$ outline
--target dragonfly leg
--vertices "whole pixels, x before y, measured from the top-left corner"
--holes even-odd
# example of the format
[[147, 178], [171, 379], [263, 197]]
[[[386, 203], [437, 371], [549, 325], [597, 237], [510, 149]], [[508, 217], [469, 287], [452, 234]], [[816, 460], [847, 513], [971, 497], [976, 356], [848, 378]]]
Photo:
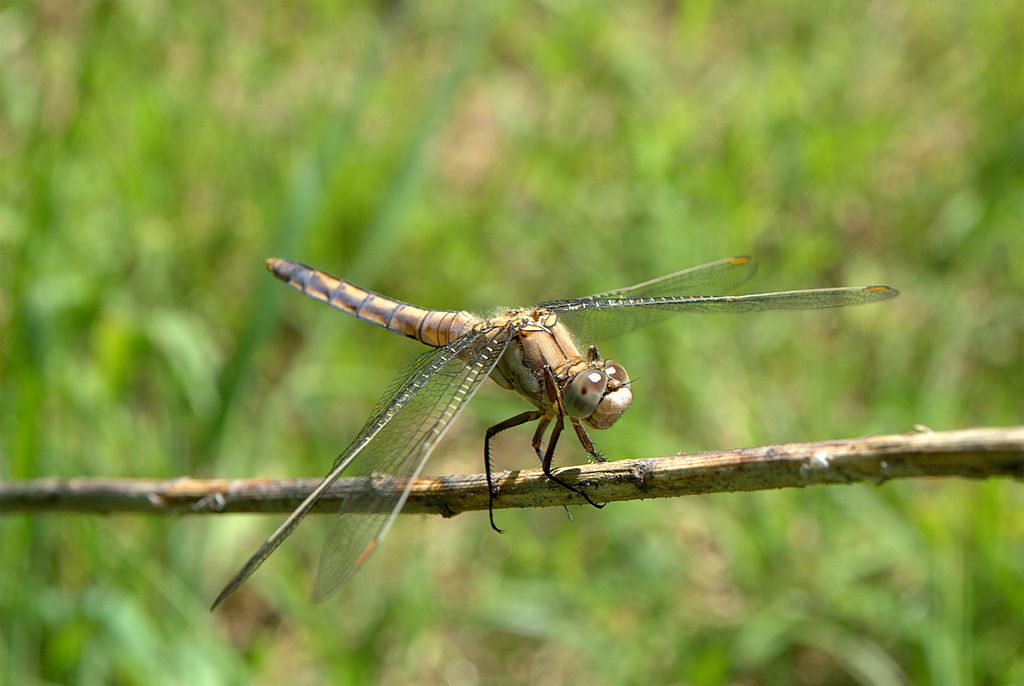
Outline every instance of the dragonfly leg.
[[571, 422], [582, 445], [588, 454], [598, 462], [606, 462], [606, 459], [596, 451], [594, 444], [582, 424], [578, 419], [572, 418]]
[[543, 471], [547, 477], [559, 485], [568, 490], [575, 493], [586, 500], [591, 505], [599, 509], [604, 507], [604, 504], [600, 504], [594, 501], [585, 491], [566, 482], [557, 477], [551, 470], [551, 466], [555, 448], [559, 436], [563, 428], [563, 421], [562, 417], [557, 417], [555, 421], [551, 436], [549, 440], [542, 464]]
[[543, 463], [544, 457], [544, 452], [541, 447], [544, 432], [545, 432], [552, 418], [543, 415], [538, 422], [538, 426], [534, 434], [531, 444], [540, 462]]
[[[541, 443], [543, 438], [543, 434], [551, 420], [550, 417], [545, 416], [540, 418], [539, 422], [532, 441], [532, 446], [536, 454], [542, 465], [544, 460], [544, 452], [541, 447]], [[567, 505], [563, 505], [563, 508], [569, 521], [573, 521], [572, 515]]]
[[[565, 412], [554, 371], [548, 364], [544, 366], [544, 381], [546, 393], [551, 404], [555, 409], [557, 413], [554, 426], [546, 451], [542, 460], [542, 468], [546, 476], [554, 482], [584, 498], [590, 504], [597, 508], [602, 508], [604, 504], [598, 504], [583, 491], [561, 480], [552, 473], [551, 467], [555, 446], [564, 426], [563, 419]], [[591, 354], [597, 354], [596, 347], [591, 346]], [[539, 439], [539, 432], [534, 438]], [[546, 416], [546, 421], [551, 421]], [[537, 446], [539, 452], [539, 440]]]
[[549, 365], [545, 365], [543, 369], [543, 377], [545, 392], [547, 396], [550, 407], [553, 408], [559, 417], [565, 416], [565, 412], [561, 394], [559, 390], [557, 381], [554, 370]]
[[[491, 528], [498, 533], [503, 533], [501, 529], [496, 526], [493, 515], [493, 504], [498, 492], [498, 488], [493, 479], [491, 461], [490, 442], [493, 437], [502, 431], [542, 418], [542, 412], [534, 410], [521, 413], [487, 429], [485, 436], [485, 470], [489, 495], [489, 517]], [[546, 427], [546, 422], [542, 421], [542, 425]], [[536, 433], [533, 440], [537, 440]]]

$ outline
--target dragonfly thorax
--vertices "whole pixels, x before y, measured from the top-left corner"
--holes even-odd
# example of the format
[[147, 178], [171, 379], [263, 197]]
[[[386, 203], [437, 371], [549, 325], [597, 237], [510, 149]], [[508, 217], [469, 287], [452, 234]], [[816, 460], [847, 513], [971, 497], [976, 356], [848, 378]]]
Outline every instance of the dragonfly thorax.
[[[595, 347], [582, 354], [569, 332], [554, 314], [541, 308], [509, 311], [490, 320], [491, 325], [499, 323], [511, 326], [514, 331], [511, 342], [490, 377], [503, 387], [518, 392], [550, 416], [557, 415], [559, 404], [568, 417], [583, 421], [594, 428], [603, 429], [610, 427], [629, 406], [632, 400], [628, 374], [622, 366], [611, 360], [600, 360]], [[556, 388], [552, 390], [545, 382], [545, 374], [550, 374]]]

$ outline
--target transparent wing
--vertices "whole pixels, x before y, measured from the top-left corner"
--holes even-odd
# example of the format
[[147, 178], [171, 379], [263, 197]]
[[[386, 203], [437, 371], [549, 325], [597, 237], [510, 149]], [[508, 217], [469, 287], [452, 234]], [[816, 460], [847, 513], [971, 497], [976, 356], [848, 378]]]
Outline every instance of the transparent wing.
[[375, 491], [344, 502], [322, 549], [311, 597], [314, 602], [322, 601], [339, 588], [365, 561], [376, 548], [406, 500], [409, 487], [422, 470], [430, 453], [455, 418], [496, 364], [508, 343], [509, 330], [496, 328], [477, 334], [470, 334], [459, 339], [469, 338], [468, 344], [452, 358], [433, 363], [430, 378], [416, 389], [400, 413], [384, 427], [364, 451], [352, 472], [353, 476], [386, 475], [406, 485], [400, 496], [384, 495]]
[[372, 553], [406, 500], [411, 483], [421, 471], [434, 447], [499, 359], [509, 340], [509, 331], [502, 327], [467, 334], [446, 346], [431, 350], [415, 358], [401, 370], [375, 408], [363, 429], [339, 457], [321, 483], [263, 544], [226, 586], [213, 604], [214, 609], [244, 582], [294, 530], [335, 480], [348, 469], [351, 476], [387, 475], [405, 484], [407, 488], [397, 495], [383, 495], [376, 492], [346, 499], [322, 551], [316, 579], [311, 596], [316, 602], [325, 599], [356, 571]]
[[[749, 256], [736, 256], [683, 270], [624, 288], [595, 294], [572, 300], [551, 301], [539, 304], [543, 307], [561, 307], [572, 302], [589, 302], [625, 299], [696, 296], [713, 296], [730, 292], [749, 280], [757, 270], [756, 260]], [[570, 317], [576, 325], [572, 329], [581, 342], [607, 339], [671, 317], [675, 313], [667, 310], [650, 310], [643, 313], [632, 313], [624, 318], [621, 313], [609, 318], [596, 313], [585, 316]]]
[[580, 299], [548, 302], [542, 305], [558, 315], [560, 320], [583, 342], [606, 339], [652, 324], [679, 313], [735, 313], [756, 311], [789, 309], [798, 310], [842, 307], [879, 301], [898, 296], [898, 291], [886, 286], [867, 286], [801, 290], [734, 296], [701, 296]]
[[582, 300], [654, 297], [689, 296], [696, 295], [709, 296], [725, 294], [737, 288], [751, 278], [757, 270], [756, 260], [749, 256], [737, 256], [686, 269], [625, 288], [586, 296]]

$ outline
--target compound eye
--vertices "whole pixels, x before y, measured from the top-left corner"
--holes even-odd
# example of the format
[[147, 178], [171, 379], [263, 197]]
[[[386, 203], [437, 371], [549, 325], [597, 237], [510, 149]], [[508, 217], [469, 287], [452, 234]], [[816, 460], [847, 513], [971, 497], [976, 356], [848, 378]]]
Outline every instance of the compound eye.
[[612, 388], [616, 388], [622, 385], [628, 385], [629, 381], [629, 376], [625, 369], [620, 364], [608, 359], [605, 363], [605, 372], [609, 379], [609, 384]]
[[605, 370], [598, 370], [590, 369], [579, 373], [571, 380], [563, 395], [563, 405], [568, 416], [578, 418], [585, 418], [591, 416], [604, 396], [609, 380]]

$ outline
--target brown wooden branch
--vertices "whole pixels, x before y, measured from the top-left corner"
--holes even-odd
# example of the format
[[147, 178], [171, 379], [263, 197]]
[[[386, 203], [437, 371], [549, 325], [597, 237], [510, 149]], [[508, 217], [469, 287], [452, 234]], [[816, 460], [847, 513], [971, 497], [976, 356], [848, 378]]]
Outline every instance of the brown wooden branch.
[[[596, 500], [604, 502], [726, 492], [751, 491], [815, 485], [866, 482], [881, 484], [894, 478], [955, 477], [978, 479], [1000, 476], [1024, 480], [1024, 426], [899, 434], [617, 461], [562, 468], [557, 473], [564, 480], [581, 486]], [[168, 480], [73, 478], [0, 483], [0, 512], [141, 512], [161, 514], [199, 514], [251, 512], [280, 513], [291, 512], [318, 483], [317, 479], [283, 480], [228, 480], [183, 478]], [[420, 478], [414, 483], [403, 512], [452, 515], [489, 506], [484, 474]], [[583, 503], [580, 498], [548, 480], [538, 468], [498, 473], [500, 492], [495, 507], [543, 507]], [[403, 485], [391, 477], [340, 479], [318, 503], [315, 512], [335, 512], [345, 495], [365, 489], [398, 489]]]

